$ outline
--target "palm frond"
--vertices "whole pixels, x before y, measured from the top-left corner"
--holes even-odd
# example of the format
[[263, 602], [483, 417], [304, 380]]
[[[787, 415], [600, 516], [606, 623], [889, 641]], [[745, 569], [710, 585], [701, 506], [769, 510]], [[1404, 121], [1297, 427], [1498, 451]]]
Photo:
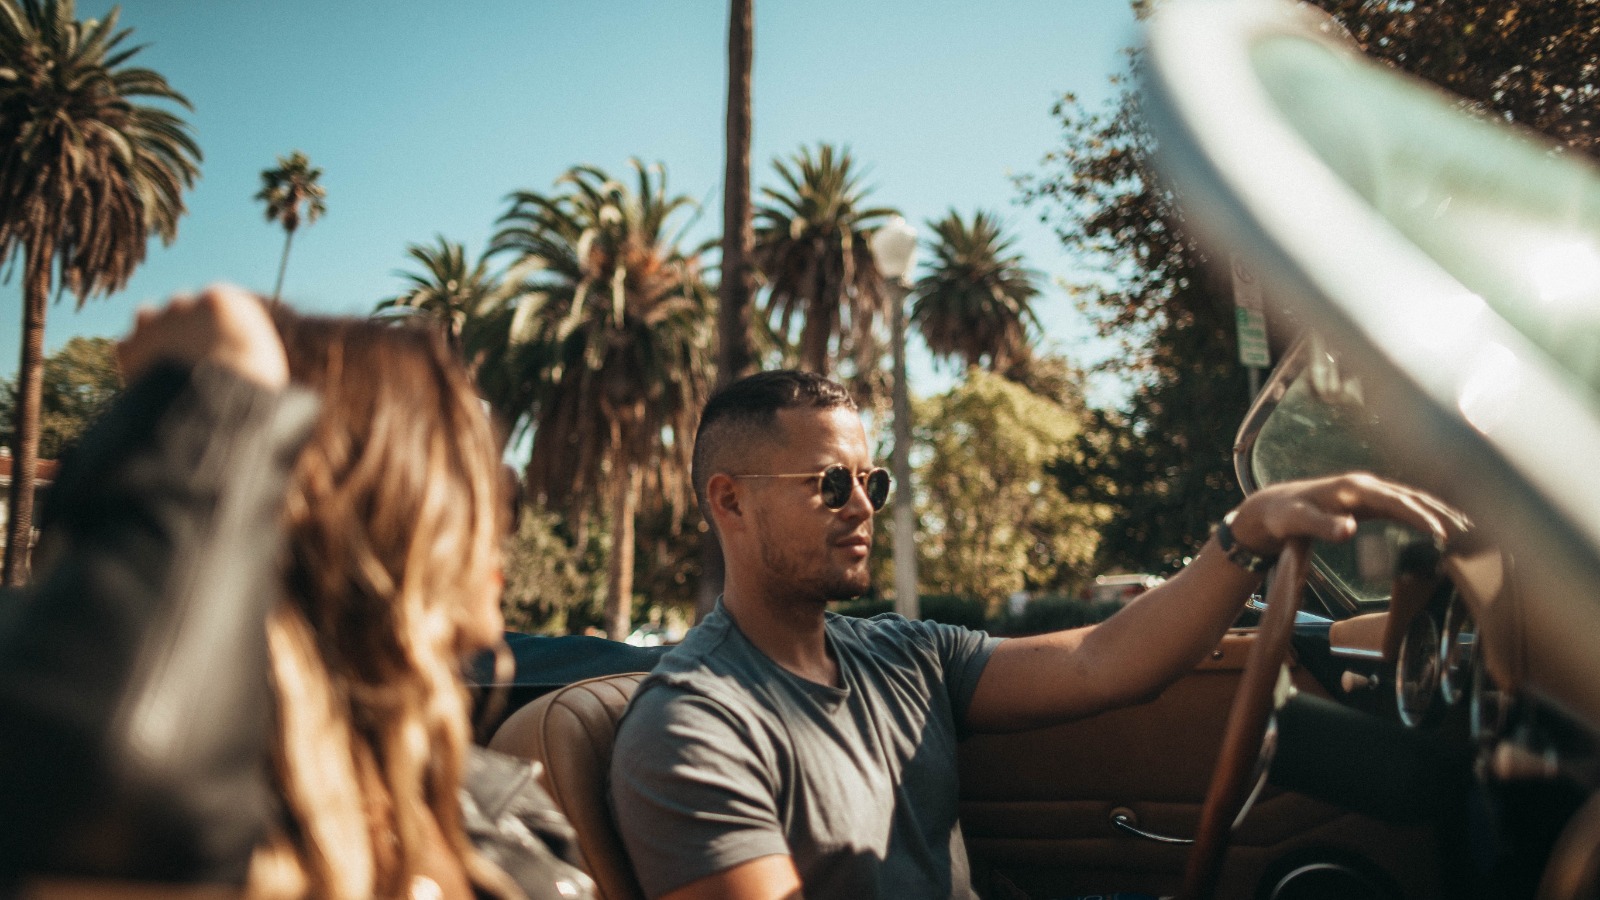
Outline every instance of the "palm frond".
[[504, 354], [501, 372], [479, 371], [485, 392], [504, 391], [490, 402], [505, 410], [518, 433], [532, 432], [532, 451], [527, 474], [531, 491], [552, 507], [577, 516], [623, 481], [618, 472], [682, 467], [683, 477], [662, 481], [685, 489], [692, 423], [710, 387], [710, 293], [699, 279], [698, 251], [686, 252], [663, 235], [681, 209], [695, 206], [688, 197], [668, 195], [664, 169], [633, 160], [632, 187], [594, 166], [577, 166], [560, 176], [551, 192], [520, 191], [512, 193], [490, 244], [490, 254], [510, 256], [518, 280], [528, 287], [510, 316], [499, 320], [506, 344], [519, 349]]
[[1039, 326], [1031, 302], [1038, 296], [1037, 273], [1024, 267], [1021, 256], [1011, 252], [1013, 241], [1004, 235], [999, 219], [983, 211], [974, 212], [970, 224], [952, 209], [944, 218], [927, 223], [935, 238], [929, 243], [933, 259], [928, 272], [915, 286], [910, 320], [938, 360], [956, 360], [964, 367], [986, 364], [991, 371], [1001, 372], [1030, 352], [1032, 334]]
[[185, 210], [182, 195], [197, 179], [201, 154], [185, 122], [169, 110], [134, 101], [145, 98], [188, 108], [188, 101], [154, 71], [126, 65], [143, 47], [123, 45], [131, 31], [119, 28], [116, 10], [101, 20], [78, 21], [71, 0], [0, 1], [0, 147], [0, 266], [22, 249], [25, 267], [50, 266], [57, 274], [56, 286], [76, 294], [80, 304], [90, 296], [119, 290], [143, 260], [150, 233], [169, 243]]
[[793, 340], [791, 324], [800, 321], [799, 362], [802, 366], [824, 372], [848, 357], [858, 370], [875, 366], [881, 342], [877, 337], [886, 309], [886, 296], [866, 241], [874, 228], [894, 212], [887, 208], [864, 206], [867, 190], [862, 187], [849, 152], [822, 142], [815, 150], [804, 146], [791, 157], [773, 161], [780, 188], [764, 187], [755, 214], [755, 262], [768, 294], [765, 307], [768, 325], [779, 335]]

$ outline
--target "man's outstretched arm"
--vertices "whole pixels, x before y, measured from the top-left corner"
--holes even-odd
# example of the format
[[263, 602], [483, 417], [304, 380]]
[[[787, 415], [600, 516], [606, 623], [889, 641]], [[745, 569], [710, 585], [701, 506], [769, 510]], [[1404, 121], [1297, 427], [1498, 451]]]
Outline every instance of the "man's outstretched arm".
[[[1190, 670], [1216, 646], [1261, 578], [1230, 562], [1213, 537], [1189, 566], [1100, 625], [1005, 641], [997, 647], [982, 674], [967, 715], [968, 726], [977, 731], [1007, 731], [1057, 723], [1125, 706], [1150, 698]], [[1465, 527], [1460, 515], [1418, 491], [1367, 474], [1354, 474], [1271, 486], [1245, 499], [1231, 525], [1239, 545], [1263, 556], [1275, 556], [1289, 539], [1304, 538], [1338, 542], [1352, 537], [1358, 519], [1381, 518], [1396, 520], [1442, 540]]]

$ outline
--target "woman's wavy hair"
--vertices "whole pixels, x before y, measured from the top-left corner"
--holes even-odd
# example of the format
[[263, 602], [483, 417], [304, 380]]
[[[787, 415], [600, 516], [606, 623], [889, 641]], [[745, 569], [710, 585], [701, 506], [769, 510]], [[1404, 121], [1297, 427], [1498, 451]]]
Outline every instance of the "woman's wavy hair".
[[478, 885], [500, 894], [506, 881], [474, 854], [463, 830], [458, 795], [470, 739], [470, 702], [460, 675], [461, 658], [498, 574], [507, 513], [496, 439], [468, 375], [436, 327], [302, 316], [280, 308], [274, 313], [289, 361], [292, 382], [316, 391], [323, 405], [313, 435], [295, 465], [285, 513], [288, 546], [284, 596], [267, 623], [277, 714], [272, 773], [283, 804], [282, 827], [258, 853], [249, 884], [251, 895], [345, 898], [407, 897], [428, 848], [442, 839]]

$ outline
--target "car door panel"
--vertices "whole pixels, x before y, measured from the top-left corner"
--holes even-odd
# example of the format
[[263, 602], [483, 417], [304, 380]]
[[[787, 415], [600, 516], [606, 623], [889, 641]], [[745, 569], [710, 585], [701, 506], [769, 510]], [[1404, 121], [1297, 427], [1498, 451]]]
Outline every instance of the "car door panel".
[[[1179, 887], [1188, 848], [1126, 834], [1111, 823], [1119, 811], [1143, 830], [1172, 837], [1192, 838], [1219, 749], [1223, 730], [1254, 632], [1231, 630], [1208, 660], [1147, 703], [1062, 725], [1011, 734], [972, 736], [960, 748], [963, 829], [979, 884], [989, 896], [1005, 897], [1010, 884], [1031, 897], [1056, 897], [1116, 890], [1171, 894]], [[1275, 862], [1305, 848], [1328, 847], [1369, 860], [1398, 879], [1408, 897], [1433, 896], [1433, 874], [1417, 860], [1429, 858], [1427, 830], [1395, 828], [1298, 794], [1269, 789], [1234, 836], [1219, 897], [1253, 897], [1260, 876]], [[1297, 664], [1291, 671], [1298, 690], [1326, 697], [1328, 692]]]

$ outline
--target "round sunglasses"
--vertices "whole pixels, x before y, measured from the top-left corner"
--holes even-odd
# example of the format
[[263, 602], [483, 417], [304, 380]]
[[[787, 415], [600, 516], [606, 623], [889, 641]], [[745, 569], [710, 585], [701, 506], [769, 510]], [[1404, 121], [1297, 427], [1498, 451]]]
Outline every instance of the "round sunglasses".
[[861, 483], [873, 510], [881, 510], [887, 501], [891, 490], [891, 477], [888, 470], [880, 467], [858, 474], [841, 464], [833, 464], [819, 473], [804, 473], [757, 475], [736, 475], [735, 478], [805, 478], [818, 480], [818, 488], [822, 502], [830, 510], [842, 509], [849, 501], [856, 483]]

